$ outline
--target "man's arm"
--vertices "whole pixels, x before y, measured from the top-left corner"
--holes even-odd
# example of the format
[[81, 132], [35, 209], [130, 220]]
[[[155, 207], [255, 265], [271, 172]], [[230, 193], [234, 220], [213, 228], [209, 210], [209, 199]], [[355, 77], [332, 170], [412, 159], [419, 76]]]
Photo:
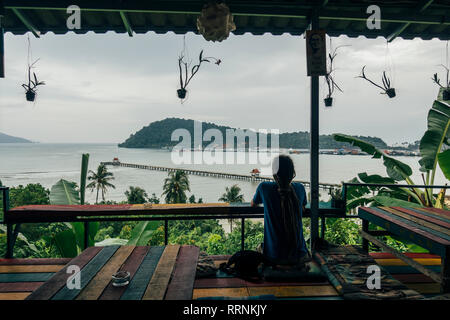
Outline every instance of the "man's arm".
[[253, 198], [251, 201], [251, 206], [253, 207], [257, 207], [258, 205], [262, 203], [261, 192], [261, 183], [257, 188], [257, 189]]

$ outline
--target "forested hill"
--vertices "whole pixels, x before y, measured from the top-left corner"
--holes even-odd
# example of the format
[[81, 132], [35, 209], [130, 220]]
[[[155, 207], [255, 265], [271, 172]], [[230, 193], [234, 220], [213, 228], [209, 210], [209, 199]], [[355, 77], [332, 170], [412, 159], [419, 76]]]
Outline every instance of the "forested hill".
[[[119, 144], [119, 147], [130, 148], [156, 148], [171, 147], [177, 145], [180, 141], [171, 141], [171, 134], [177, 129], [185, 129], [189, 131], [192, 141], [192, 147], [194, 147], [194, 120], [190, 120], [177, 118], [168, 118], [163, 120], [154, 122], [133, 134], [124, 142]], [[309, 148], [309, 132], [294, 132], [292, 133], [281, 133], [279, 139], [280, 148], [304, 149]], [[349, 147], [350, 145], [346, 143], [336, 142], [331, 135], [320, 135], [320, 149], [332, 149], [344, 147]], [[222, 126], [211, 123], [202, 122], [202, 133], [209, 129], [217, 129], [222, 133], [225, 145], [226, 133], [226, 129], [234, 129], [227, 126]], [[374, 137], [354, 136], [360, 139], [371, 143], [380, 148], [386, 148], [387, 144], [380, 138]], [[203, 141], [203, 147], [209, 145], [212, 141]], [[270, 137], [266, 138], [270, 147]], [[216, 141], [217, 145], [221, 145], [221, 142]]]
[[2, 133], [0, 133], [0, 143], [30, 143], [33, 142], [22, 138], [12, 136]]

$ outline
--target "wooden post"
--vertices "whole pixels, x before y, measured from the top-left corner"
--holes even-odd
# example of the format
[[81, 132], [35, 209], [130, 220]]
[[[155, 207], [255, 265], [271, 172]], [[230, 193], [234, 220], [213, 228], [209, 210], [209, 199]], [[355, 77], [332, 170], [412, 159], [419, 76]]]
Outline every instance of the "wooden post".
[[[310, 182], [311, 218], [310, 233], [311, 249], [319, 234], [319, 211], [318, 213], [319, 205], [319, 76], [311, 76], [311, 91], [310, 140]], [[319, 27], [319, 19], [316, 11], [314, 11], [311, 20], [311, 29], [316, 31]]]

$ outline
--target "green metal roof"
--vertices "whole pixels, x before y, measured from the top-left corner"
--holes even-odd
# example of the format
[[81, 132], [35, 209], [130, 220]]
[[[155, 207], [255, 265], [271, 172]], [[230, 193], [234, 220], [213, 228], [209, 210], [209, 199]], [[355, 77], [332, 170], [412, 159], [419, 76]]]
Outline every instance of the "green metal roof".
[[[351, 0], [322, 0], [318, 1], [304, 0], [230, 0], [225, 2], [230, 8], [237, 28], [233, 33], [237, 35], [247, 33], [258, 35], [266, 33], [277, 35], [287, 33], [300, 36], [308, 27], [313, 10], [317, 10], [320, 18], [320, 28], [325, 29], [330, 36], [346, 35], [351, 37], [364, 36], [370, 38], [381, 36], [390, 39], [397, 37], [408, 39], [418, 37], [425, 39], [438, 38], [444, 40], [450, 40], [450, 0], [419, 0], [389, 1]], [[182, 0], [157, 0], [153, 1], [121, 0], [0, 0], [4, 7], [4, 16], [2, 23], [6, 32], [21, 34], [31, 31], [37, 36], [50, 32], [64, 34], [70, 31], [66, 26], [67, 15], [66, 10], [68, 6], [75, 4], [81, 8], [81, 29], [73, 32], [82, 34], [91, 31], [98, 33], [113, 31], [119, 33], [145, 33], [149, 31], [164, 33], [171, 31], [177, 33], [196, 32], [196, 19], [206, 1]], [[369, 30], [365, 24], [369, 14], [365, 12], [370, 4], [377, 4], [381, 9], [381, 30]]]

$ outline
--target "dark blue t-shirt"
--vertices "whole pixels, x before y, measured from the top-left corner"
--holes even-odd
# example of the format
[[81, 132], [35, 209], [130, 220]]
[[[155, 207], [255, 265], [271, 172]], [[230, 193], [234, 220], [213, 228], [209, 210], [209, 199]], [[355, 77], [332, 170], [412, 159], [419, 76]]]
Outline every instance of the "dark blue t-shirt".
[[[288, 246], [286, 242], [285, 234], [281, 216], [280, 196], [278, 190], [278, 185], [274, 182], [263, 182], [259, 184], [253, 199], [254, 204], [264, 204], [264, 255], [271, 260], [275, 261], [286, 261], [288, 258]], [[300, 203], [300, 215], [298, 218], [299, 229], [301, 233], [297, 245], [297, 254], [294, 258], [299, 258], [307, 253], [306, 244], [303, 236], [302, 223], [302, 205], [306, 205], [307, 201], [306, 194], [304, 186], [300, 183], [293, 182], [292, 185], [293, 186]]]

